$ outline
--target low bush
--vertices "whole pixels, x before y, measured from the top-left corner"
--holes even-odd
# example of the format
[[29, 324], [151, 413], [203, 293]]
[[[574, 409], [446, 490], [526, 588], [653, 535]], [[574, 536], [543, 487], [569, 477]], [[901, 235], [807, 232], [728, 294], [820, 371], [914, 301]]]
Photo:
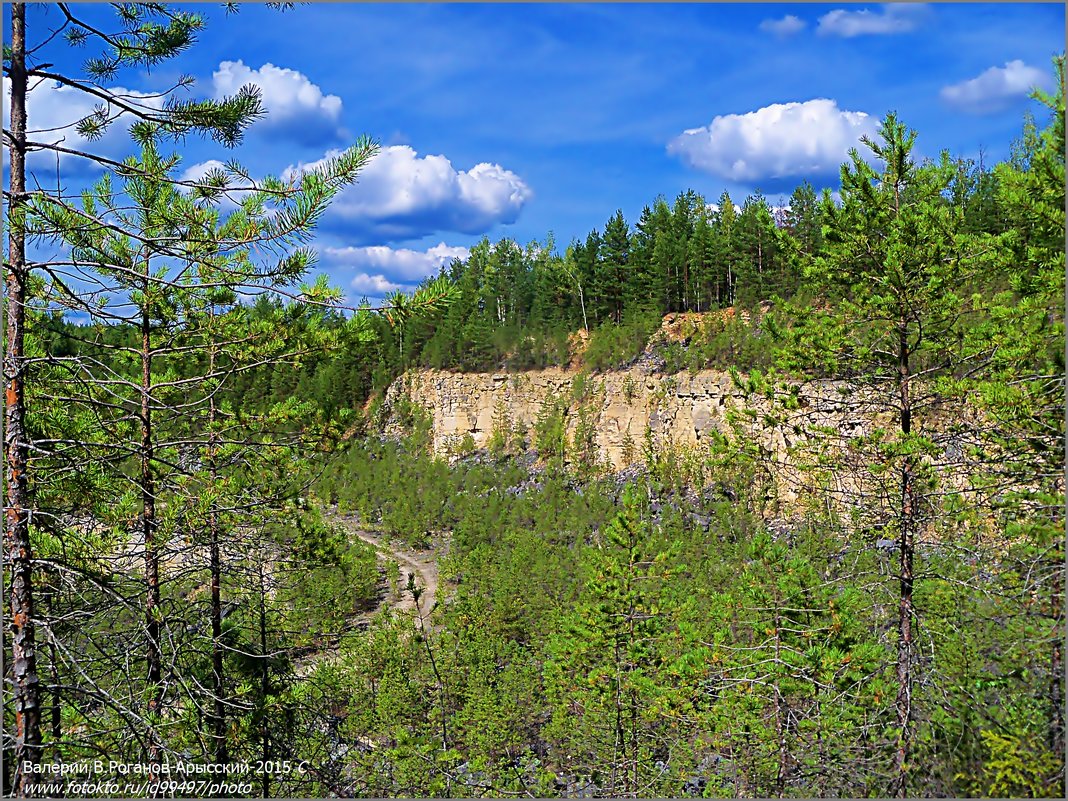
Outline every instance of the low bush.
[[626, 316], [620, 324], [606, 322], [591, 332], [590, 338], [583, 357], [587, 367], [595, 371], [602, 371], [621, 368], [634, 361], [643, 352], [652, 334], [660, 327], [660, 318], [659, 314], [641, 313], [634, 313]]

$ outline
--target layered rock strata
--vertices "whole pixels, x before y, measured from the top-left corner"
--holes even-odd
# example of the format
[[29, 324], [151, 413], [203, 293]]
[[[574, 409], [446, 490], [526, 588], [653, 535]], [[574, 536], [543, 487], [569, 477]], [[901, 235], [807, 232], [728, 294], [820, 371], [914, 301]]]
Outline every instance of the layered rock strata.
[[496, 432], [498, 439], [518, 431], [529, 447], [534, 444], [538, 420], [551, 413], [562, 414], [573, 459], [580, 438], [593, 447], [595, 458], [611, 470], [620, 470], [652, 453], [701, 451], [718, 432], [729, 437], [742, 436], [757, 445], [785, 492], [785, 502], [797, 496], [794, 490], [802, 484], [796, 446], [818, 433], [837, 451], [836, 459], [848, 461], [849, 443], [870, 433], [877, 426], [893, 427], [892, 411], [849, 391], [842, 383], [813, 381], [795, 387], [793, 400], [787, 403], [741, 389], [726, 371], [705, 371], [662, 376], [636, 368], [599, 374], [584, 374], [555, 369], [517, 373], [456, 373], [432, 370], [409, 373], [392, 385], [386, 395], [387, 432], [400, 433], [396, 411], [403, 397], [430, 413], [433, 448], [438, 455], [454, 455], [469, 449], [489, 447]]

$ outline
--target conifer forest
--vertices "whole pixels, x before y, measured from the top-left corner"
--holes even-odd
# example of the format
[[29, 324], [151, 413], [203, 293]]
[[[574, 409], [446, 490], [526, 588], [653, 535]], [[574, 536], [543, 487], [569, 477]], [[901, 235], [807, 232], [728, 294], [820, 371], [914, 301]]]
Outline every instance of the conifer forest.
[[[281, 30], [328, 6], [230, 7], [25, 2], [4, 4], [4, 281], [3, 788], [5, 797], [767, 797], [1065, 797], [1065, 108], [1063, 55], [1050, 52], [1003, 159], [978, 159], [948, 151], [902, 113], [884, 108], [840, 159], [828, 189], [803, 179], [777, 194], [651, 190], [639, 213], [605, 205], [596, 228], [561, 242], [549, 228], [530, 241], [486, 235], [403, 288], [384, 284], [361, 303], [320, 271], [319, 232], [353, 186], [377, 186], [390, 130], [353, 131], [324, 157], [271, 176], [240, 162], [240, 146], [277, 111], [254, 81], [213, 93], [189, 79], [214, 27], [237, 31], [265, 12]], [[190, 172], [190, 147], [231, 155]], [[125, 89], [142, 73], [170, 82], [159, 93]], [[460, 175], [462, 189], [498, 167], [482, 163]], [[701, 380], [725, 398], [706, 415]], [[473, 412], [485, 384], [493, 415]]]

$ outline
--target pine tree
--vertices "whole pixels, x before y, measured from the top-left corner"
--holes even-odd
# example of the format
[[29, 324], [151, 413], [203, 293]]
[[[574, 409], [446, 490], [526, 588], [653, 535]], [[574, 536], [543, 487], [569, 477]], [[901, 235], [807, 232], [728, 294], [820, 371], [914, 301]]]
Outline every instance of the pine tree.
[[959, 525], [963, 508], [990, 504], [1006, 484], [980, 466], [973, 468], [965, 488], [952, 476], [963, 468], [956, 454], [964, 442], [988, 459], [997, 449], [981, 431], [1007, 431], [991, 419], [981, 423], [962, 410], [980, 398], [989, 379], [1004, 387], [993, 366], [1006, 353], [983, 321], [1035, 316], [1010, 296], [967, 294], [999, 271], [1005, 240], [968, 231], [962, 208], [946, 201], [957, 167], [945, 154], [939, 161], [916, 164], [911, 156], [916, 135], [890, 114], [881, 124], [878, 140], [863, 140], [881, 166], [873, 167], [854, 152], [842, 171], [842, 207], [825, 202], [825, 248], [806, 270], [814, 291], [827, 300], [827, 305], [800, 313], [786, 364], [824, 365], [830, 375], [847, 381], [842, 388], [874, 414], [886, 414], [893, 423], [866, 441], [854, 440], [852, 447], [873, 447], [862, 468], [869, 489], [863, 511], [864, 524], [892, 534], [896, 555], [897, 610], [896, 735], [894, 766], [888, 790], [906, 797], [921, 777], [914, 759], [917, 727], [927, 725], [916, 651], [917, 592], [923, 590], [926, 573], [916, 567], [932, 557], [923, 545], [959, 536], [961, 548], [982, 529]]
[[617, 325], [622, 321], [630, 258], [630, 246], [629, 229], [620, 209], [606, 223], [600, 251], [599, 271], [597, 277], [598, 293], [607, 313]]
[[[102, 421], [118, 413], [136, 419], [136, 444], [128, 449], [138, 468], [125, 476], [139, 503], [138, 536], [144, 559], [144, 616], [146, 761], [158, 778], [166, 745], [161, 726], [166, 698], [164, 677], [165, 645], [175, 641], [164, 603], [162, 560], [172, 550], [182, 504], [174, 502], [183, 480], [182, 453], [190, 447], [199, 448], [203, 435], [196, 430], [182, 434], [187, 419], [206, 406], [209, 411], [207, 457], [210, 466], [219, 445], [209, 431], [218, 423], [212, 392], [195, 402], [197, 383], [218, 381], [222, 368], [213, 364], [220, 344], [214, 337], [208, 341], [209, 375], [200, 378], [175, 376], [176, 363], [193, 349], [197, 323], [229, 291], [232, 304], [239, 289], [284, 292], [309, 269], [313, 253], [302, 245], [312, 224], [339, 189], [350, 182], [376, 148], [366, 140], [316, 171], [303, 173], [292, 189], [276, 179], [268, 179], [263, 190], [248, 194], [239, 209], [220, 224], [217, 210], [202, 201], [212, 195], [219, 176], [210, 175], [188, 195], [179, 191], [172, 177], [178, 158], [163, 158], [148, 139], [139, 158], [127, 160], [116, 188], [109, 175], [84, 195], [81, 208], [47, 196], [32, 198], [30, 232], [55, 238], [71, 248], [71, 260], [111, 293], [127, 299], [123, 305], [98, 306], [86, 298], [83, 310], [114, 325], [127, 325], [138, 332], [136, 345], [118, 349], [134, 359], [136, 370], [112, 383], [112, 396], [119, 402], [97, 407], [93, 398], [84, 399]], [[218, 514], [211, 512], [207, 522], [216, 539], [212, 551], [213, 629], [219, 629], [218, 579]], [[248, 257], [253, 243], [261, 253], [277, 253], [277, 260], [264, 265]], [[321, 302], [329, 297], [320, 286], [301, 290], [304, 299]], [[266, 330], [232, 334], [248, 348]], [[272, 358], [269, 344], [258, 343], [259, 361]], [[105, 380], [89, 367], [87, 384]]]
[[780, 254], [780, 242], [774, 219], [764, 197], [758, 193], [747, 198], [738, 217], [735, 232], [735, 239], [740, 261], [738, 267], [738, 282], [741, 287], [736, 295], [749, 304], [771, 296], [783, 282], [781, 271], [783, 260]]
[[813, 257], [817, 255], [822, 245], [822, 224], [818, 197], [811, 184], [806, 181], [793, 191], [785, 217], [786, 228], [797, 243], [801, 254], [806, 257]]
[[710, 213], [701, 198], [695, 208], [696, 220], [688, 246], [687, 259], [691, 274], [691, 292], [693, 308], [699, 312], [707, 311], [714, 302], [714, 281], [712, 267], [714, 232], [710, 219]]
[[1052, 119], [1040, 132], [1029, 118], [1012, 160], [995, 167], [996, 205], [1009, 228], [1002, 238], [1008, 244], [994, 286], [1006, 288], [991, 300], [988, 322], [974, 331], [975, 346], [990, 348], [991, 362], [979, 394], [979, 404], [1000, 425], [984, 430], [998, 450], [1013, 457], [1002, 459], [998, 479], [1010, 487], [1002, 512], [1009, 530], [1024, 536], [1018, 557], [1019, 571], [1029, 577], [1017, 590], [1030, 597], [1013, 594], [1017, 602], [1031, 608], [1035, 598], [1042, 598], [1037, 614], [1047, 622], [1033, 637], [1042, 642], [1048, 664], [1039, 671], [1047, 680], [1045, 744], [1057, 758], [1063, 783], [1064, 723], [1063, 644], [1064, 614], [1064, 483], [1063, 462], [1065, 369], [1064, 339], [1065, 255], [1063, 236], [1065, 224], [1065, 96], [1064, 55], [1053, 59], [1057, 88], [1053, 96], [1037, 91], [1034, 97], [1048, 108]]
[[[576, 241], [570, 245], [562, 259], [552, 260], [548, 263], [557, 265], [560, 271], [566, 278], [566, 282], [550, 277], [549, 269], [543, 268], [539, 275], [546, 276], [545, 282], [539, 285], [535, 298], [535, 305], [543, 302], [555, 293], [559, 293], [555, 299], [558, 302], [549, 304], [550, 308], [559, 310], [567, 305], [565, 291], [568, 285], [573, 285], [577, 291], [582, 328], [588, 332], [589, 326], [586, 308], [586, 291], [579, 268], [578, 259], [582, 245]], [[542, 320], [551, 317], [548, 313], [542, 312]]]
[[691, 243], [698, 209], [703, 205], [703, 201], [692, 189], [678, 195], [672, 208], [671, 225], [672, 260], [675, 273], [675, 290], [679, 311], [689, 311], [692, 303], [694, 282], [691, 263], [694, 255]]
[[[41, 32], [39, 45], [28, 38], [26, 4], [12, 5], [11, 50], [5, 53], [4, 72], [11, 85], [11, 128], [5, 130], [11, 161], [8, 209], [9, 244], [6, 291], [7, 333], [4, 359], [8, 511], [5, 517], [5, 566], [10, 572], [10, 605], [15, 628], [11, 639], [17, 736], [11, 761], [17, 766], [12, 790], [20, 796], [28, 792], [23, 766], [36, 764], [41, 758], [40, 707], [40, 681], [37, 675], [30, 514], [34, 504], [28, 489], [32, 471], [26, 428], [26, 310], [33, 299], [33, 275], [49, 268], [26, 258], [27, 204], [49, 190], [27, 190], [27, 158], [32, 149], [117, 167], [116, 162], [93, 153], [34, 138], [33, 121], [27, 118], [27, 94], [46, 82], [57, 83], [103, 101], [92, 114], [67, 126], [92, 143], [119, 119], [134, 119], [133, 132], [143, 137], [150, 128], [175, 137], [201, 132], [230, 147], [240, 141], [244, 129], [263, 112], [258, 93], [248, 86], [232, 98], [221, 100], [179, 100], [172, 97], [162, 107], [111, 93], [97, 85], [113, 78], [121, 68], [157, 66], [189, 48], [204, 23], [200, 16], [155, 5], [125, 5], [116, 7], [118, 31], [108, 33], [85, 21], [64, 2], [57, 6], [63, 18], [61, 29], [70, 45], [99, 44], [104, 53], [85, 62], [85, 78], [55, 72], [43, 60], [48, 51], [41, 49], [56, 37], [50, 26]], [[61, 286], [62, 276], [49, 270], [49, 280]], [[51, 184], [40, 180], [37, 187]]]
[[602, 532], [580, 603], [566, 619], [550, 648], [551, 661], [545, 667], [547, 690], [554, 699], [554, 717], [547, 734], [560, 748], [558, 758], [573, 776], [589, 778], [607, 795], [626, 796], [641, 794], [645, 788], [657, 786], [656, 752], [670, 753], [675, 739], [682, 740], [685, 734], [674, 729], [666, 712], [686, 690], [667, 686], [664, 673], [672, 666], [668, 658], [673, 626], [666, 609], [661, 608], [660, 587], [672, 570], [669, 553], [652, 547], [652, 534], [641, 518], [639, 495], [634, 487], [625, 490], [622, 510]]
[[586, 240], [574, 247], [574, 257], [578, 282], [587, 288], [586, 298], [591, 315], [596, 325], [604, 322], [607, 317], [607, 302], [602, 293], [601, 278], [603, 271], [601, 264], [602, 239], [598, 229], [594, 229], [587, 235]]
[[716, 290], [717, 302], [722, 306], [734, 305], [737, 281], [737, 235], [736, 230], [737, 212], [729, 193], [724, 191], [720, 197], [714, 219], [715, 238], [713, 247], [715, 256], [713, 262], [716, 279]]
[[656, 235], [656, 228], [651, 207], [645, 205], [631, 236], [631, 263], [628, 272], [627, 307], [652, 307], [658, 310], [664, 304], [660, 296], [660, 284], [655, 270], [653, 253]]

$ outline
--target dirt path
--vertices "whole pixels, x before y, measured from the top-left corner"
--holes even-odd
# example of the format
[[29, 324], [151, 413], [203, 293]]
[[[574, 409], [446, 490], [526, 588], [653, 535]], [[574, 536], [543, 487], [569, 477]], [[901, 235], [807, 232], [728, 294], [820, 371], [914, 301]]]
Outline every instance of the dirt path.
[[[438, 588], [438, 570], [435, 553], [431, 550], [416, 550], [400, 548], [391, 543], [387, 543], [377, 534], [361, 529], [358, 521], [354, 518], [332, 513], [328, 518], [342, 525], [349, 534], [373, 546], [381, 559], [395, 561], [399, 567], [398, 593], [389, 592], [381, 604], [405, 612], [414, 612], [416, 607], [411, 593], [406, 590], [409, 574], [414, 575], [416, 586], [423, 589], [419, 602], [419, 607], [424, 617], [430, 614], [435, 604]], [[416, 626], [420, 625], [417, 618]]]
[[[404, 549], [385, 542], [379, 535], [362, 529], [357, 519], [328, 511], [324, 516], [327, 521], [341, 525], [348, 533], [374, 547], [380, 560], [397, 562], [399, 569], [397, 589], [389, 588], [374, 611], [384, 608], [391, 608], [404, 613], [412, 613], [415, 628], [419, 630], [421, 626], [412, 594], [407, 591], [408, 575], [414, 576], [416, 586], [423, 589], [418, 604], [428, 631], [431, 625], [426, 619], [434, 607], [438, 589], [438, 571], [435, 551]], [[299, 678], [305, 678], [313, 672], [317, 664], [335, 659], [337, 655], [336, 643], [294, 660], [294, 671]], [[374, 612], [359, 616], [365, 623]]]

